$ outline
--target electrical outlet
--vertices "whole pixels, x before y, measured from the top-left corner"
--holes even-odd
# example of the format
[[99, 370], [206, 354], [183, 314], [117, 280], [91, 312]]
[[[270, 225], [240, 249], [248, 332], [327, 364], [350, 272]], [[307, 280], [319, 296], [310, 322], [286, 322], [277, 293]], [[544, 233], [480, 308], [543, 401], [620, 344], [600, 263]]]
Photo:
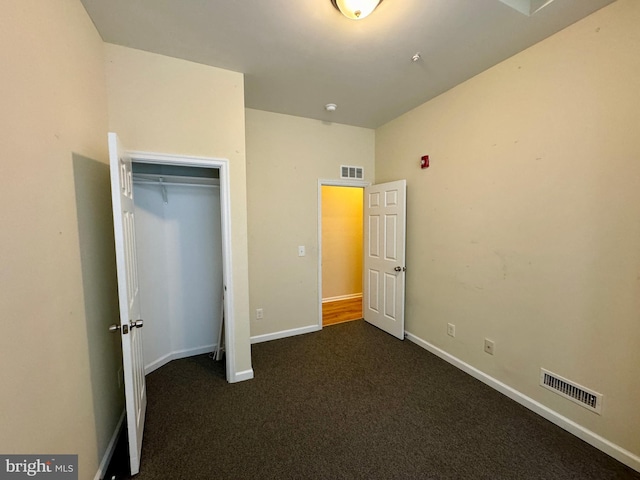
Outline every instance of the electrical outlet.
[[263, 319], [263, 310], [262, 308], [258, 308], [257, 310], [256, 308], [256, 319], [258, 320]]
[[494, 341], [485, 338], [484, 345], [484, 349], [485, 353], [492, 355], [494, 354]]
[[452, 337], [455, 337], [455, 325], [451, 323], [448, 323], [447, 326], [447, 334]]

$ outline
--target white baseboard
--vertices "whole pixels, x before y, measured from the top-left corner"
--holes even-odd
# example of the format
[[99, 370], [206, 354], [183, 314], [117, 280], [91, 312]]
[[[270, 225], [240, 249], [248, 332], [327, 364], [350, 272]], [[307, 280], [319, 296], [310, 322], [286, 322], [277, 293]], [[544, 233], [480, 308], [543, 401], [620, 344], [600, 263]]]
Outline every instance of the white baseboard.
[[251, 337], [251, 344], [260, 343], [289, 337], [313, 332], [319, 331], [323, 328], [318, 325], [312, 325], [305, 327], [299, 328], [276, 332], [269, 334], [260, 335]]
[[187, 349], [180, 350], [171, 352], [145, 366], [145, 376], [170, 362], [179, 359], [212, 352], [216, 349], [216, 344], [213, 345], [209, 345]]
[[406, 338], [496, 390], [546, 419], [633, 469], [640, 472], [640, 457], [593, 432], [518, 391], [424, 340], [409, 332], [405, 332]]
[[124, 409], [117, 423], [114, 431], [110, 440], [108, 444], [104, 455], [98, 468], [96, 475], [94, 476], [94, 480], [101, 480], [103, 479], [110, 462], [113, 456], [124, 420], [126, 411]]
[[323, 305], [325, 303], [335, 302], [338, 301], [354, 299], [360, 298], [364, 297], [362, 293], [354, 293], [356, 294], [351, 294], [339, 296], [323, 298], [322, 301]]
[[254, 378], [254, 374], [253, 369], [248, 369], [248, 370], [237, 372], [234, 373], [232, 378], [229, 381], [229, 383], [235, 383], [244, 381], [249, 380]]

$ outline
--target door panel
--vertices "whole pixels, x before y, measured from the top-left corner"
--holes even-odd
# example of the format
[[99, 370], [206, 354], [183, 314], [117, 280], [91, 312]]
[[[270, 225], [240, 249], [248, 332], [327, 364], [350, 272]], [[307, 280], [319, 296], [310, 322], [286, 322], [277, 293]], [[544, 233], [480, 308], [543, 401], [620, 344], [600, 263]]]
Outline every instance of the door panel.
[[379, 233], [380, 231], [380, 219], [378, 215], [373, 215], [368, 218], [369, 232], [369, 236], [368, 247], [367, 251], [369, 256], [373, 258], [378, 258], [380, 255], [379, 243], [380, 237]]
[[398, 258], [397, 257], [398, 254], [397, 249], [397, 215], [385, 215], [385, 231], [384, 229], [385, 237], [385, 259], [388, 261], [392, 261], [397, 262]]
[[365, 231], [364, 286], [364, 316], [365, 320], [400, 339], [404, 339], [405, 260], [406, 214], [406, 179], [383, 184], [375, 185], [365, 188], [365, 209], [364, 214], [367, 227]]
[[109, 133], [109, 148], [112, 198], [117, 271], [119, 305], [120, 309], [120, 333], [122, 342], [123, 366], [125, 385], [125, 396], [131, 472], [134, 476], [139, 472], [144, 423], [147, 403], [142, 344], [142, 329], [135, 238], [132, 168], [132, 162], [114, 133]]
[[385, 273], [385, 289], [384, 294], [385, 302], [385, 309], [384, 313], [387, 318], [395, 320], [397, 308], [396, 304], [397, 278], [394, 274]]
[[368, 272], [369, 278], [368, 288], [366, 289], [370, 294], [365, 296], [368, 300], [368, 302], [364, 301], [364, 305], [368, 305], [368, 309], [376, 313], [380, 312], [379, 311], [379, 303], [378, 299], [379, 285], [379, 272], [378, 272], [369, 268]]

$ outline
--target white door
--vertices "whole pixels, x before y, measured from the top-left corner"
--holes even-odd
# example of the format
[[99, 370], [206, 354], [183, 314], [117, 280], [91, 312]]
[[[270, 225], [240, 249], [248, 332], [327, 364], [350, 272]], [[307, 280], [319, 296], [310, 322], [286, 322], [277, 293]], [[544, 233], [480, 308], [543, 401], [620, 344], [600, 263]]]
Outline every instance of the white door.
[[364, 295], [363, 302], [364, 320], [400, 339], [404, 339], [405, 270], [406, 204], [406, 179], [392, 182], [365, 187], [364, 220]]
[[135, 239], [132, 164], [131, 158], [126, 154], [115, 133], [108, 133], [112, 198], [116, 254], [119, 305], [120, 309], [120, 326], [111, 326], [111, 330], [119, 332], [122, 340], [123, 365], [125, 385], [125, 395], [131, 472], [134, 476], [139, 472], [143, 433], [147, 399], [145, 382], [142, 343], [142, 330], [143, 322], [141, 317]]

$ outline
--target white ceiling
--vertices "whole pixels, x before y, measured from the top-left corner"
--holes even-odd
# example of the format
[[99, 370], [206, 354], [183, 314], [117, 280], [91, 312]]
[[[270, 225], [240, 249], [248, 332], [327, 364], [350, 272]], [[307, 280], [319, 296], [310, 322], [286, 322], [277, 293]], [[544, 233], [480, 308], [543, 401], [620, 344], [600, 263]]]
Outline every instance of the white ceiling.
[[[81, 0], [103, 38], [107, 42], [245, 73], [245, 105], [251, 108], [371, 128], [379, 126], [560, 30], [615, 0], [556, 0], [534, 15], [527, 17], [498, 0], [386, 0], [366, 19], [355, 21], [343, 17], [328, 0]], [[337, 103], [337, 111], [330, 113], [323, 110], [326, 103]], [[421, 52], [421, 60], [412, 63], [412, 55]]]

